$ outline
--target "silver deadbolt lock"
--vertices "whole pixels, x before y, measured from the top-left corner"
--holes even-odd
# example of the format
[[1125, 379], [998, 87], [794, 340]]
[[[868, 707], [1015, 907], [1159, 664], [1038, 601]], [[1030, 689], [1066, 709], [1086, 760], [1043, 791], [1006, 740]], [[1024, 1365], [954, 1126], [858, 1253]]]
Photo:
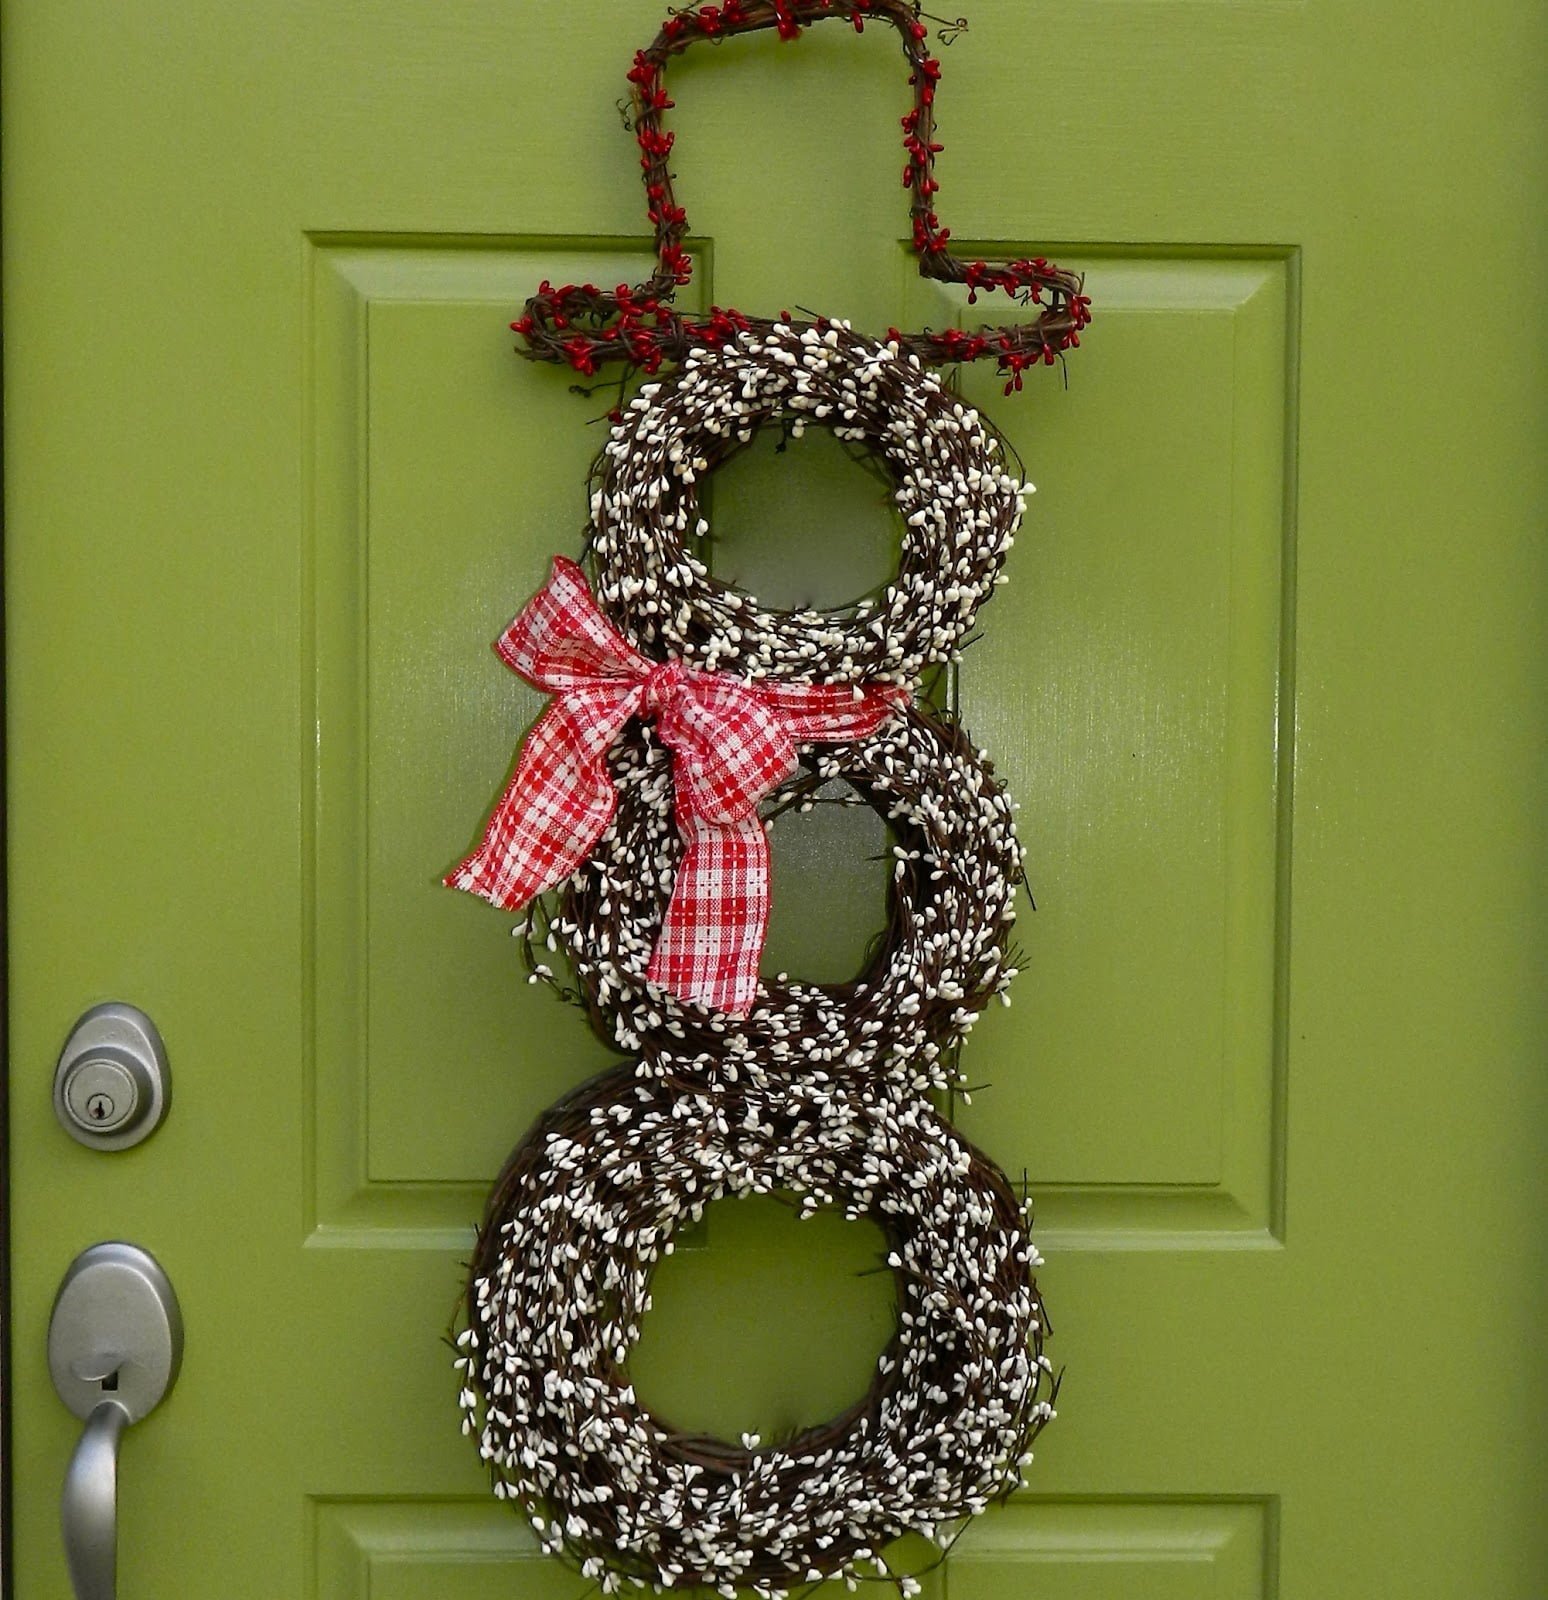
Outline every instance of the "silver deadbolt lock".
[[61, 1053], [54, 1078], [54, 1105], [60, 1123], [73, 1138], [91, 1148], [107, 1151], [126, 1149], [146, 1139], [163, 1121], [170, 1101], [170, 1074], [165, 1048], [155, 1025], [143, 1012], [125, 1003], [111, 1002], [93, 1007], [77, 1023]]

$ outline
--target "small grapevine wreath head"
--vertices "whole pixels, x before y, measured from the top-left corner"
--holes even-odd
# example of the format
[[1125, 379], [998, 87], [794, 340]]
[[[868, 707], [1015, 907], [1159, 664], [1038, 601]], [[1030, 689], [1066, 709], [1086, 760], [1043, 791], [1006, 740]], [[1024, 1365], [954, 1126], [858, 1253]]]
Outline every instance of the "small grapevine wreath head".
[[[692, 351], [680, 373], [644, 386], [619, 415], [593, 473], [589, 552], [598, 577], [598, 599], [608, 616], [641, 651], [747, 679], [793, 682], [913, 684], [926, 668], [956, 660], [982, 606], [998, 585], [1030, 492], [993, 427], [895, 342], [864, 338], [842, 321], [803, 327], [781, 322], [739, 332], [715, 350]], [[826, 428], [860, 456], [877, 462], [889, 481], [900, 531], [898, 570], [880, 595], [839, 612], [773, 610], [711, 573], [696, 547], [713, 530], [701, 514], [699, 485], [766, 426], [776, 422], [798, 434], [809, 425]]]

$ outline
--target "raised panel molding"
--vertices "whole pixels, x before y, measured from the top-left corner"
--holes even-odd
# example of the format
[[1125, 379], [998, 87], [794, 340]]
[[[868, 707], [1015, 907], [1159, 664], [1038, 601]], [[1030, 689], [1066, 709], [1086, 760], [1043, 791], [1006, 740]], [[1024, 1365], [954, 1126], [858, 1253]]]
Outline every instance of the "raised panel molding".
[[[962, 712], [1018, 797], [1039, 908], [1017, 931], [1028, 952], [1010, 1011], [987, 1016], [964, 1053], [969, 1075], [995, 1091], [959, 1113], [966, 1130], [1033, 1192], [1044, 1248], [1253, 1248], [1282, 1237], [1283, 1004], [1289, 861], [1295, 278], [1294, 252], [1058, 251], [1086, 272], [1100, 317], [1064, 392], [1050, 380], [1007, 402], [989, 373], [967, 369], [963, 385], [1010, 433], [1041, 490], [1011, 573], [959, 675]], [[308, 1242], [462, 1248], [491, 1175], [538, 1111], [571, 1084], [614, 1063], [578, 1016], [524, 985], [490, 909], [437, 887], [437, 875], [469, 842], [539, 701], [496, 662], [486, 646], [540, 580], [554, 549], [578, 548], [602, 397], [574, 398], [568, 373], [520, 362], [501, 333], [539, 279], [637, 280], [649, 262], [633, 241], [320, 236], [309, 238], [309, 509], [303, 550], [311, 606], [301, 747], [310, 798]], [[951, 291], [918, 282], [911, 323], [941, 325], [964, 311]]]
[[[1283, 1099], [1293, 737], [1294, 459], [1298, 255], [1286, 247], [1127, 247], [979, 242], [963, 248], [991, 258], [1044, 253], [1085, 273], [1097, 316], [1063, 383], [1046, 371], [1008, 400], [991, 370], [965, 369], [962, 387], [1006, 432], [1038, 489], [1002, 589], [960, 670], [959, 707], [1017, 799], [1037, 909], [1017, 926], [1025, 957], [1009, 1011], [987, 1015], [963, 1053], [970, 1078], [992, 1088], [960, 1121], [1015, 1176], [1026, 1175], [1047, 1249], [1276, 1247], [1283, 1236]], [[969, 311], [959, 290], [919, 284], [911, 326], [1003, 314], [985, 302]]]
[[[1219, 1600], [1273, 1600], [1276, 1590], [1273, 1500], [1047, 1500], [1019, 1497], [976, 1518], [925, 1580], [924, 1600]], [[313, 1600], [485, 1600], [575, 1600], [578, 1580], [573, 1572], [539, 1552], [528, 1530], [510, 1508], [493, 1500], [313, 1501]]]
[[1271, 1530], [1271, 1501], [1040, 1501], [1019, 1499], [987, 1512], [966, 1530], [945, 1562], [945, 1600], [1151, 1600], [1271, 1600], [1275, 1592]]
[[439, 1600], [454, 1593], [459, 1600], [574, 1600], [577, 1577], [541, 1553], [527, 1528], [510, 1509], [492, 1499], [485, 1502], [417, 1500], [405, 1501], [325, 1501], [313, 1503], [313, 1600]]
[[[366, 1501], [320, 1500], [311, 1503], [312, 1600], [491, 1600], [574, 1600], [594, 1587], [562, 1563], [541, 1553], [526, 1527], [510, 1507], [490, 1499], [480, 1501], [411, 1499]], [[922, 1600], [944, 1600], [944, 1568], [938, 1566], [924, 1577]], [[929, 1545], [911, 1539], [910, 1560], [928, 1560]], [[836, 1582], [820, 1587], [823, 1592], [843, 1597], [845, 1588]]]
[[540, 280], [640, 281], [651, 262], [635, 241], [316, 235], [310, 236], [307, 452], [311, 493], [303, 553], [310, 597], [302, 744], [309, 808], [308, 1244], [466, 1248], [490, 1179], [537, 1113], [568, 1087], [615, 1063], [579, 1014], [524, 984], [503, 914], [440, 887], [437, 878], [470, 846], [540, 700], [496, 660], [488, 645], [545, 575], [554, 551], [579, 550], [586, 517], [586, 469], [600, 442], [592, 422], [611, 402], [572, 394], [573, 373], [519, 360], [506, 325]]

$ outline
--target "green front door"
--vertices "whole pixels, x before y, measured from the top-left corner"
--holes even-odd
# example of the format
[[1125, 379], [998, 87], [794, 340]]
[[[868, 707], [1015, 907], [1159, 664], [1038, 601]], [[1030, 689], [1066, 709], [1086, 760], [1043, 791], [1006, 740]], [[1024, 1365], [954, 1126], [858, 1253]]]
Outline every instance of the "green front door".
[[[1047, 254], [1085, 270], [1098, 317], [1082, 350], [1011, 400], [977, 370], [963, 385], [1013, 436], [1041, 493], [953, 692], [1019, 800], [1035, 896], [1015, 998], [968, 1042], [968, 1132], [1034, 1192], [1063, 1395], [1020, 1496], [975, 1524], [930, 1583], [939, 1600], [1530, 1600], [1548, 1585], [1542, 1498], [1543, 1019], [1541, 541], [1541, 13], [1526, 0], [1471, 5], [976, 0], [941, 87], [943, 220], [980, 255]], [[76, 1426], [52, 1393], [43, 1346], [53, 1289], [81, 1247], [120, 1236], [153, 1250], [182, 1295], [188, 1351], [176, 1391], [123, 1441], [120, 1594], [277, 1600], [573, 1600], [585, 1585], [538, 1556], [459, 1434], [445, 1329], [487, 1182], [536, 1112], [613, 1059], [576, 1014], [522, 981], [504, 917], [435, 883], [469, 840], [536, 705], [486, 648], [559, 551], [576, 554], [605, 395], [515, 359], [505, 325], [539, 280], [638, 281], [647, 257], [634, 147], [614, 108], [629, 57], [660, 19], [640, 2], [8, 3], [4, 35], [10, 1014], [11, 1577], [20, 1600], [66, 1596], [55, 1509]], [[809, 306], [871, 327], [945, 325], [967, 308], [912, 275], [895, 124], [908, 99], [892, 38], [831, 26], [694, 54], [673, 71], [680, 193], [698, 229], [696, 296], [757, 311]], [[731, 1433], [817, 1422], [863, 1388], [892, 1313], [869, 1233], [727, 1202], [664, 1270], [638, 1362], [641, 1394], [678, 1419]], [[740, 463], [716, 487], [717, 561], [774, 600], [844, 600], [882, 575], [887, 527], [869, 479], [814, 439]], [[90, 1154], [53, 1122], [52, 1064], [76, 1015], [106, 998], [143, 1005], [168, 1041], [176, 1095], [166, 1127], [131, 1153]], [[852, 972], [882, 912], [874, 830], [845, 810], [779, 831], [773, 963], [819, 978]]]

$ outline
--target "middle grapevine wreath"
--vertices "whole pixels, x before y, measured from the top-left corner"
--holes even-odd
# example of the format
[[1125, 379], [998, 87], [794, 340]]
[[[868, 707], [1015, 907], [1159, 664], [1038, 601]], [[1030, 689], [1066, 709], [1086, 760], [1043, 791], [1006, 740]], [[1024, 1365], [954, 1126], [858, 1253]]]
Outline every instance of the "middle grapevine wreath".
[[668, 754], [644, 726], [620, 737], [609, 758], [619, 809], [591, 856], [562, 887], [556, 916], [546, 927], [563, 943], [596, 1024], [619, 1048], [672, 1062], [723, 1057], [745, 1073], [781, 1075], [813, 1065], [861, 1082], [878, 1078], [913, 1092], [952, 1084], [950, 1048], [970, 1029], [980, 1010], [1016, 976], [1004, 956], [1023, 868], [1010, 801], [959, 728], [911, 710], [894, 716], [875, 736], [851, 745], [813, 747], [802, 758], [802, 775], [774, 794], [775, 809], [798, 805], [820, 785], [845, 780], [893, 829], [892, 914], [865, 974], [849, 985], [765, 981], [747, 1014], [733, 1017], [681, 1001], [649, 980], [648, 964], [680, 864]]
[[[914, 0], [731, 0], [672, 14], [629, 73], [659, 270], [638, 290], [544, 285], [515, 325], [533, 355], [590, 373], [609, 360], [678, 371], [647, 384], [619, 410], [590, 480], [589, 572], [564, 558], [496, 645], [506, 663], [551, 698], [478, 845], [446, 881], [512, 911], [534, 904], [523, 931], [533, 978], [555, 979], [532, 946], [564, 947], [597, 1031], [635, 1059], [554, 1105], [515, 1150], [491, 1195], [479, 1233], [458, 1341], [462, 1406], [499, 1496], [520, 1506], [548, 1551], [569, 1558], [607, 1594], [624, 1587], [750, 1589], [767, 1600], [828, 1578], [884, 1577], [912, 1596], [917, 1580], [892, 1566], [887, 1543], [908, 1530], [947, 1544], [960, 1522], [1015, 1487], [1056, 1395], [1024, 1211], [1004, 1174], [939, 1117], [925, 1094], [960, 1083], [954, 1047], [1015, 973], [1007, 948], [1023, 866], [1009, 798], [957, 723], [913, 702], [922, 673], [958, 659], [1002, 573], [1029, 492], [993, 429], [928, 364], [994, 358], [1013, 392], [1026, 369], [1074, 347], [1090, 315], [1079, 278], [1044, 261], [957, 262], [934, 212], [936, 62]], [[684, 215], [673, 197], [664, 67], [690, 43], [771, 28], [787, 39], [829, 18], [890, 23], [902, 40], [915, 101], [903, 124], [914, 239], [925, 275], [1011, 296], [1029, 310], [1023, 326], [865, 338], [841, 321], [680, 316], [669, 303], [691, 272]], [[659, 1259], [716, 1198], [778, 1193], [807, 1214], [830, 1205], [880, 1226], [899, 1293], [897, 1328], [865, 1396], [833, 1422], [767, 1447], [685, 1435], [642, 1405], [627, 1371]], [[833, 611], [775, 611], [710, 572], [703, 483], [764, 428], [824, 427], [887, 475], [900, 532], [896, 575], [877, 596]], [[768, 823], [783, 810], [828, 799], [839, 784], [884, 818], [893, 836], [891, 918], [862, 977], [840, 986], [763, 979], [759, 969], [769, 904]]]

